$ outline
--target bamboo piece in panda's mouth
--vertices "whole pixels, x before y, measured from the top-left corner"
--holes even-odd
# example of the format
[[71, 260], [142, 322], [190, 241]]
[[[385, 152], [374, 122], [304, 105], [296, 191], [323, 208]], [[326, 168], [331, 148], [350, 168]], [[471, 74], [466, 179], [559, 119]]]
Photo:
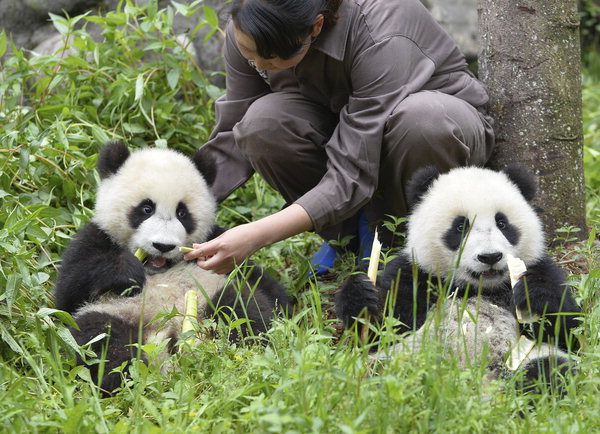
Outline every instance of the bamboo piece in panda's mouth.
[[144, 250], [141, 248], [139, 248], [135, 251], [134, 256], [141, 262], [143, 262], [146, 258], [148, 255], [148, 253]]

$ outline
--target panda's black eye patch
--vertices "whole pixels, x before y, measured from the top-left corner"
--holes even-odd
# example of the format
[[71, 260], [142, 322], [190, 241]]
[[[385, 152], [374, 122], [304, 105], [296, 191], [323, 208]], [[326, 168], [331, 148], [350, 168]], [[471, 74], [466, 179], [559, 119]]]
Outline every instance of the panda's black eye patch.
[[449, 228], [446, 232], [443, 237], [444, 242], [448, 249], [455, 251], [458, 250], [464, 237], [466, 236], [470, 228], [470, 223], [467, 217], [463, 216], [456, 216], [452, 222]]
[[501, 212], [497, 212], [495, 215], [495, 219], [497, 228], [502, 232], [505, 237], [512, 245], [516, 245], [520, 239], [520, 232], [517, 227], [511, 224], [505, 214]]
[[196, 227], [196, 224], [192, 215], [184, 202], [179, 202], [177, 206], [176, 213], [176, 217], [181, 223], [184, 227], [187, 233], [190, 233], [194, 231]]
[[144, 199], [136, 206], [132, 208], [128, 216], [129, 222], [132, 228], [136, 228], [140, 226], [143, 222], [154, 214], [156, 209], [156, 205], [152, 200], [148, 199]]
[[508, 225], [508, 223], [503, 214], [501, 213], [500, 213], [496, 215], [496, 226], [501, 230], [505, 229]]

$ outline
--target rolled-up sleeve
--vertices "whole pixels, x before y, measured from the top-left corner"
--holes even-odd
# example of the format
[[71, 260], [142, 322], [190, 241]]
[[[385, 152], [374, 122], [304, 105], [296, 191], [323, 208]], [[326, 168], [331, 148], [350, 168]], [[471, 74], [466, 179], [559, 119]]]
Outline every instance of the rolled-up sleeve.
[[372, 43], [365, 49], [351, 57], [351, 81], [353, 90], [346, 105], [341, 110], [339, 123], [326, 147], [328, 159], [328, 170], [319, 183], [295, 202], [305, 209], [311, 218], [316, 231], [340, 222], [358, 212], [370, 199], [377, 188], [383, 133], [387, 119], [396, 106], [408, 95], [417, 91], [430, 79], [435, 69], [434, 62], [420, 50], [414, 42], [403, 36], [391, 36], [381, 41]]

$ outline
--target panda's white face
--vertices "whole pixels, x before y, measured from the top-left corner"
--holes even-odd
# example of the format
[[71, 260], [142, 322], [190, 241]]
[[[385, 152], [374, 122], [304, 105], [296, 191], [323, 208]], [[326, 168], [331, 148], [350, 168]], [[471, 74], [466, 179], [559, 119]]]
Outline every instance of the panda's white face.
[[142, 247], [149, 255], [145, 263], [147, 271], [151, 273], [163, 271], [182, 259], [183, 253], [179, 252], [179, 246], [191, 246], [192, 243], [205, 241], [214, 223], [216, 203], [204, 179], [191, 160], [183, 155], [171, 150], [161, 149], [145, 149], [131, 154], [115, 174], [103, 179], [97, 193], [95, 214], [93, 220], [118, 244], [133, 252]]
[[471, 167], [456, 169], [437, 178], [415, 208], [409, 220], [405, 253], [413, 257], [421, 269], [444, 278], [450, 277], [454, 271], [454, 280], [461, 285], [469, 284], [476, 288], [494, 289], [508, 280], [507, 259], [509, 255], [520, 258], [528, 265], [540, 258], [544, 250], [544, 239], [540, 220], [518, 189], [505, 174], [486, 169]]

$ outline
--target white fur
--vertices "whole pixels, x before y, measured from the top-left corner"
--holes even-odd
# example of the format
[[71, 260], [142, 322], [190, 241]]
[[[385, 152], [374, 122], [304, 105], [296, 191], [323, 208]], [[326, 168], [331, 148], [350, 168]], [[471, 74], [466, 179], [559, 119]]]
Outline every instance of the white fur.
[[228, 276], [216, 274], [198, 267], [194, 262], [180, 262], [165, 272], [149, 276], [142, 292], [134, 297], [122, 297], [112, 294], [106, 296], [101, 300], [84, 306], [78, 310], [75, 319], [85, 314], [92, 312], [103, 313], [120, 318], [134, 326], [138, 326], [142, 321], [143, 327], [143, 343], [153, 342], [157, 343], [166, 337], [179, 335], [183, 316], [179, 315], [171, 319], [165, 324], [161, 324], [161, 320], [150, 322], [156, 315], [170, 313], [174, 307], [181, 314], [185, 313], [185, 293], [189, 290], [198, 290], [198, 317], [205, 317], [208, 301], [220, 291], [225, 285]]
[[[174, 150], [150, 148], [133, 152], [116, 173], [103, 180], [97, 192], [95, 214], [93, 220], [102, 229], [109, 234], [118, 245], [126, 246], [133, 253], [139, 246], [151, 254], [159, 254], [151, 245], [155, 242], [180, 246], [189, 246], [193, 243], [205, 240], [213, 224], [215, 217], [216, 203], [204, 179], [190, 159]], [[144, 222], [136, 229], [127, 224], [130, 211], [144, 199], [151, 199], [157, 206], [155, 214]], [[185, 203], [196, 222], [196, 230], [188, 235], [176, 217], [175, 212], [179, 202]], [[182, 258], [182, 254], [175, 250], [163, 256], [171, 258]]]
[[500, 367], [504, 365], [504, 359], [511, 350], [518, 338], [518, 328], [514, 317], [509, 311], [494, 304], [484, 299], [471, 298], [465, 301], [461, 299], [450, 299], [446, 300], [439, 311], [432, 312], [423, 326], [390, 349], [388, 354], [378, 356], [383, 359], [404, 351], [417, 352], [422, 345], [427, 345], [435, 339], [441, 346], [444, 353], [456, 356], [462, 366], [477, 365], [481, 363], [483, 356], [489, 365]]
[[[495, 278], [486, 279], [481, 284], [485, 287], [497, 286], [508, 278], [507, 261], [508, 254], [520, 258], [528, 265], [540, 258], [544, 251], [544, 238], [540, 220], [531, 206], [505, 174], [484, 168], [468, 167], [455, 169], [440, 176], [432, 184], [412, 213], [409, 221], [407, 243], [404, 251], [409, 257], [413, 257], [425, 272], [433, 272], [443, 277], [447, 276], [456, 268], [456, 280], [463, 283], [480, 284], [467, 271], [485, 271], [484, 265], [476, 259], [479, 254], [494, 251], [503, 252], [503, 259], [493, 267], [500, 272]], [[458, 261], [457, 254], [445, 245], [443, 238], [456, 216], [464, 216], [469, 219], [471, 230], [461, 252], [460, 264], [456, 267]], [[496, 226], [495, 215], [499, 212], [505, 214], [511, 224], [519, 228], [520, 238], [516, 245], [512, 246]]]

